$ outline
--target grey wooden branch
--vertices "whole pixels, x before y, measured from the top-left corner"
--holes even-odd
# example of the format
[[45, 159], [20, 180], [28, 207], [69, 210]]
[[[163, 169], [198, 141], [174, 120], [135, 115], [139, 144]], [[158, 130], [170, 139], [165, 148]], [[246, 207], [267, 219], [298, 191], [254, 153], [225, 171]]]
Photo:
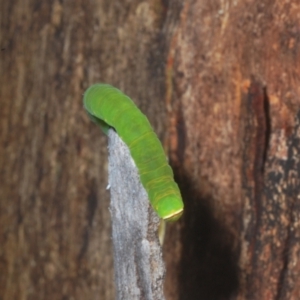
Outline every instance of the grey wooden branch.
[[157, 234], [159, 219], [153, 210], [149, 203], [147, 194], [140, 182], [137, 169], [132, 159], [128, 148], [114, 131], [111, 128], [108, 135], [109, 139], [109, 181], [111, 197], [111, 202], [110, 209], [112, 220], [112, 230], [114, 253], [115, 276], [117, 299], [122, 300], [149, 299], [158, 300], [165, 299], [163, 293], [163, 282], [165, 269], [162, 257], [162, 253]]

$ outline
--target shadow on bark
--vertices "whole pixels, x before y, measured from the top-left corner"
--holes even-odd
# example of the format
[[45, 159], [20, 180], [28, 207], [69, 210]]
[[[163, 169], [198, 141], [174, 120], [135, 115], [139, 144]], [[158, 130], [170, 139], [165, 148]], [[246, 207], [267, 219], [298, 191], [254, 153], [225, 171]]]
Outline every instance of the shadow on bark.
[[182, 257], [180, 269], [180, 285], [179, 289], [180, 293], [180, 300], [208, 299], [213, 300], [229, 299], [237, 292], [239, 284], [238, 277], [238, 256], [233, 249], [233, 237], [220, 222], [213, 217], [212, 210], [204, 203], [211, 203], [210, 199], [204, 199], [192, 186], [188, 178], [184, 177], [178, 180], [185, 202], [184, 226], [182, 230]]

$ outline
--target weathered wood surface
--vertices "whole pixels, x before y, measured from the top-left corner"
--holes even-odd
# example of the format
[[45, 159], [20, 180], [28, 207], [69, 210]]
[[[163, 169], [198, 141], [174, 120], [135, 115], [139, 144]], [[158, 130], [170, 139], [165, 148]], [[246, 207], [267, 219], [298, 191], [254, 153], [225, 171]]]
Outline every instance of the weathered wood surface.
[[159, 219], [150, 205], [147, 194], [140, 182], [137, 169], [132, 159], [128, 148], [114, 130], [109, 130], [109, 186], [111, 197], [110, 209], [112, 221], [112, 233], [114, 253], [115, 278], [117, 299], [121, 300], [124, 299], [137, 300], [141, 299], [150, 300], [161, 300], [165, 299], [163, 295], [164, 263], [163, 265], [161, 247], [158, 238], [158, 233]]

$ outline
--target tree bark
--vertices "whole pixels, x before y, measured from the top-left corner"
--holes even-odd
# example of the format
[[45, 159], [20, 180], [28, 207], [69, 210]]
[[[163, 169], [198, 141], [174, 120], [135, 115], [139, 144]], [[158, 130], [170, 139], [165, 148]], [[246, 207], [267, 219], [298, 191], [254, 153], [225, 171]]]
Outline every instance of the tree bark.
[[165, 297], [170, 300], [197, 299], [300, 299], [299, 228], [299, 156], [300, 60], [299, 53], [300, 3], [295, 0], [246, 0], [240, 1], [202, 0], [167, 1], [115, 0], [75, 1], [2, 0], [0, 10], [0, 83], [0, 298], [4, 300], [19, 299], [111, 299], [115, 298], [114, 285], [110, 218], [108, 210], [106, 140], [88, 119], [82, 107], [82, 94], [89, 85], [96, 82], [110, 83], [129, 95], [149, 118], [166, 149], [185, 202], [185, 213], [180, 221], [168, 226], [163, 254], [166, 265]]
[[[300, 4], [296, 1], [243, 1], [235, 2], [207, 1], [188, 1], [183, 3], [176, 29], [173, 33], [167, 57], [167, 100], [173, 110], [169, 113], [170, 150], [171, 156], [186, 204], [186, 211], [182, 234], [181, 253], [177, 256], [181, 282], [177, 285], [173, 278], [169, 278], [168, 287], [180, 286], [174, 293], [181, 299], [293, 299], [299, 299], [299, 245], [298, 241], [300, 230], [297, 219], [299, 198], [298, 132], [300, 95], [299, 82], [300, 77], [299, 66], [299, 20]], [[168, 255], [167, 272], [174, 262]]]

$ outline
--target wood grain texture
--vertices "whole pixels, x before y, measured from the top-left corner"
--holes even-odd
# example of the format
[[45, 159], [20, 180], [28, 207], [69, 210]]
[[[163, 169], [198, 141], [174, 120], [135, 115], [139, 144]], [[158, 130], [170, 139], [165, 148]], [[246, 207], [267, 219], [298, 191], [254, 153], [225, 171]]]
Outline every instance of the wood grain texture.
[[140, 181], [140, 177], [138, 171], [131, 157], [130, 151], [114, 130], [110, 129], [108, 134], [109, 138], [109, 181], [111, 198], [110, 211], [112, 219], [112, 235], [114, 250], [115, 279], [117, 299], [128, 299], [137, 300], [141, 299], [154, 300], [164, 300], [163, 289], [163, 282], [165, 270], [162, 258], [161, 246], [158, 239], [158, 233], [159, 219], [149, 204], [148, 196]]
[[[87, 117], [82, 106], [82, 93], [93, 82], [106, 81], [119, 86], [139, 100], [145, 112], [151, 116], [151, 121], [161, 135], [164, 122], [164, 107], [159, 107], [157, 95], [162, 90], [163, 82], [159, 73], [161, 53], [151, 46], [156, 38], [156, 32], [161, 25], [161, 14], [156, 9], [156, 0], [145, 4], [138, 1], [81, 1], [63, 2], [59, 1], [43, 2], [32, 0], [25, 2], [1, 0], [1, 48], [5, 48], [0, 54], [0, 78], [1, 82], [0, 97], [1, 106], [0, 113], [0, 191], [0, 287], [2, 299], [60, 299], [64, 297], [76, 299], [115, 299], [110, 217], [108, 209], [107, 172], [107, 141]], [[149, 80], [154, 75], [156, 82]], [[143, 42], [137, 44], [137, 37]], [[156, 68], [151, 61], [157, 61]], [[150, 73], [142, 73], [150, 69]]]

